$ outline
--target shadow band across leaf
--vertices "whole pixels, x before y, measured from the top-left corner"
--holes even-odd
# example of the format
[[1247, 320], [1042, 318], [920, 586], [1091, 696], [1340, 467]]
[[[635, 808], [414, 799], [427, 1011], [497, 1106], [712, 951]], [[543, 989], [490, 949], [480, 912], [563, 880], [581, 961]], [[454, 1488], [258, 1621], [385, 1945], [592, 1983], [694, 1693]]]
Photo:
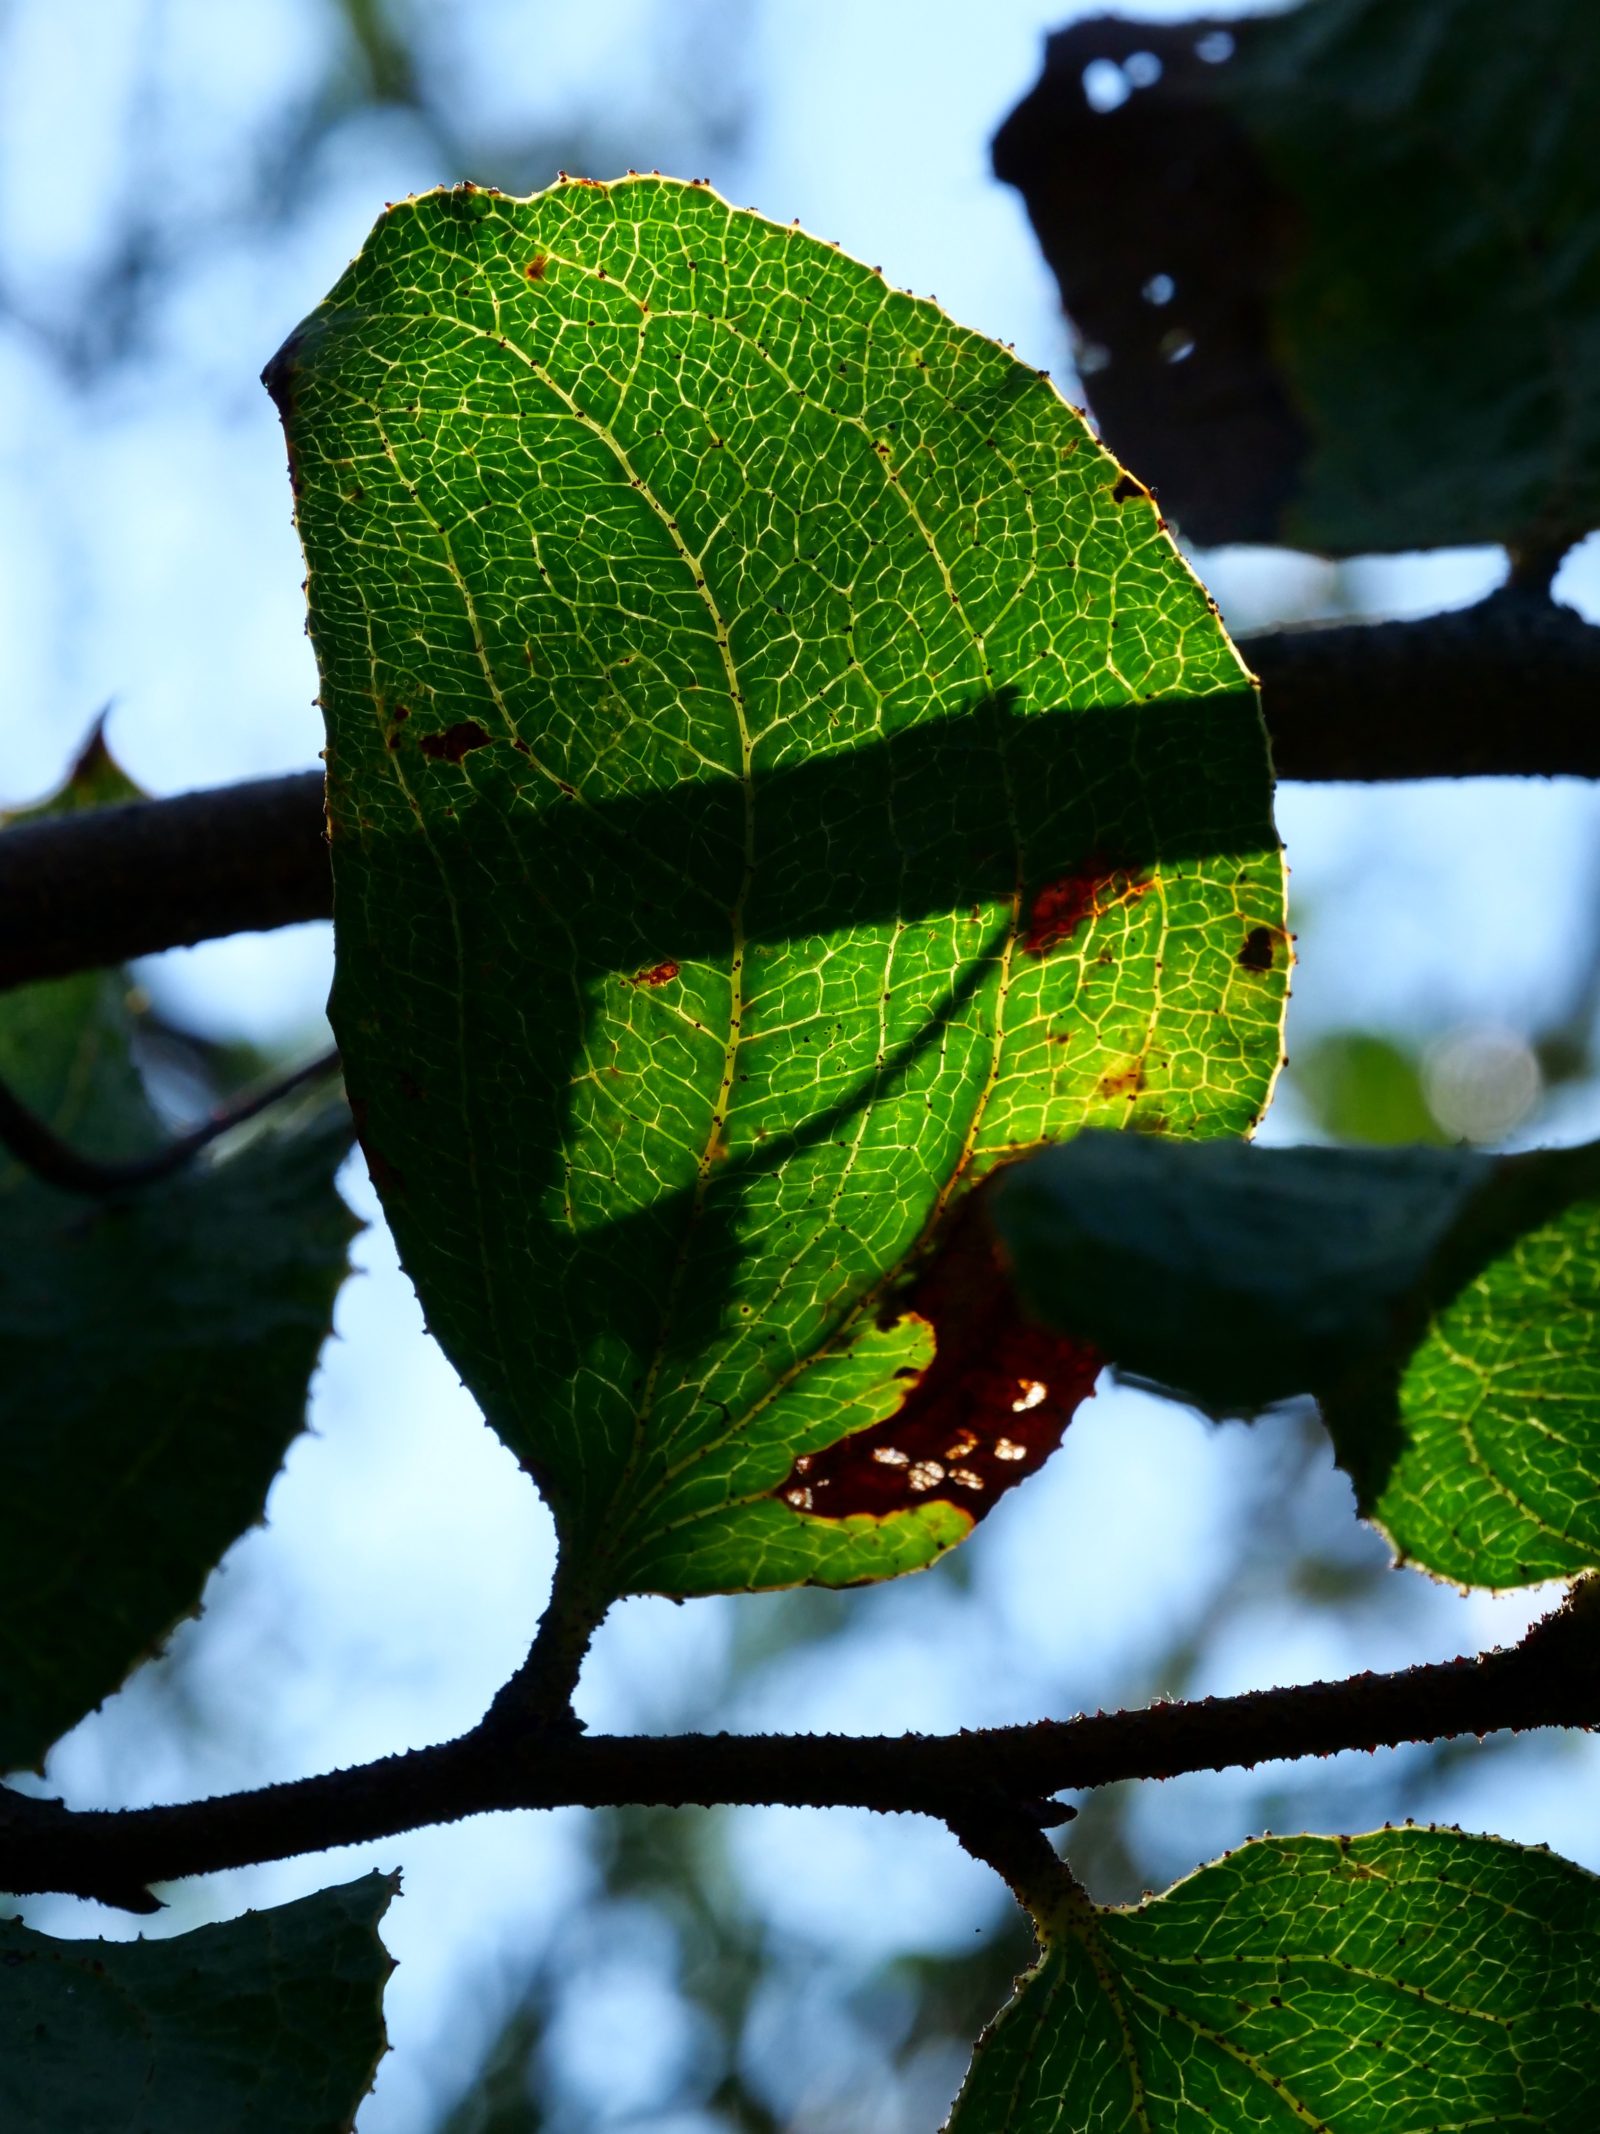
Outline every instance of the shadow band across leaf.
[[[1111, 901], [1194, 864], [1244, 874], [1270, 841], [1251, 768], [1262, 746], [1256, 696], [1248, 686], [1195, 703], [1154, 702], [1023, 714], [1011, 689], [978, 699], [968, 711], [752, 775], [748, 795], [735, 778], [702, 778], [590, 800], [542, 775], [517, 739], [395, 722], [387, 755], [397, 790], [424, 798], [432, 828], [420, 852], [410, 810], [381, 818], [363, 840], [364, 895], [398, 902], [443, 933], [464, 923], [446, 885], [469, 856], [527, 890], [517, 909], [517, 962], [548, 973], [528, 1011], [526, 1068], [516, 1087], [518, 1151], [525, 1168], [521, 1248], [558, 1273], [559, 1301], [525, 1329], [524, 1369], [550, 1386], [579, 1380], [597, 1350], [614, 1341], [688, 1369], [732, 1316], [752, 1193], [801, 1154], [847, 1137], [865, 1109], [903, 1089], [995, 983], [1003, 960], [1082, 955], [1101, 889]], [[743, 884], [748, 820], [753, 868], [741, 915], [745, 957], [793, 941], [847, 944], [864, 931], [941, 920], [966, 936], [951, 980], [927, 993], [920, 1016], [829, 1097], [722, 1154], [710, 1173], [574, 1223], [562, 1192], [583, 1127], [573, 1096], [593, 1079], [598, 1026], [619, 995], [670, 1013], [697, 963], [727, 958], [732, 913]], [[436, 1107], [402, 1041], [383, 1053], [387, 1087], [351, 1080], [369, 1162], [405, 1224], [407, 1156], [373, 1120], [374, 1107], [423, 1119]], [[1101, 1115], [1184, 1132], [1196, 1122], [1144, 1084], [1106, 1096]], [[628, 1277], [692, 1237], [692, 1269], [665, 1324], [657, 1291]], [[917, 1239], [886, 1280], [841, 1282], [835, 1320], [868, 1319], [909, 1268]], [[571, 1478], [549, 1473], [531, 1428], [512, 1444], [555, 1502], [572, 1512]], [[633, 1486], [644, 1495], [682, 1472], [682, 1443], [648, 1454]], [[498, 946], [465, 934], [461, 964], [492, 995]], [[1167, 763], [1193, 763], [1196, 720], [1205, 721], [1211, 782], [1165, 775]], [[743, 1419], [712, 1398], [710, 1458]], [[749, 1494], [767, 1496], [790, 1470], [790, 1454], [768, 1459]], [[1030, 928], [1030, 913], [1065, 890], [1070, 906], [1061, 925]], [[1242, 966], [1240, 989], [1260, 989], [1262, 973]], [[1028, 833], [1019, 834], [1017, 794], [1027, 794]], [[1258, 932], [1241, 913], [1236, 951]], [[342, 765], [333, 753], [329, 781], [337, 795]]]

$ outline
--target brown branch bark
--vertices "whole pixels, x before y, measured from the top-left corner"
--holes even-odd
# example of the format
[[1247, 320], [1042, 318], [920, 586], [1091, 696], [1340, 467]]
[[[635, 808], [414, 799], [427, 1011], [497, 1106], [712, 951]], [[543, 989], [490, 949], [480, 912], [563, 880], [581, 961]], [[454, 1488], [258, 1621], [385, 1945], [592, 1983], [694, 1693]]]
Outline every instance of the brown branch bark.
[[129, 1904], [148, 1884], [377, 1839], [491, 1810], [585, 1806], [771, 1803], [806, 1806], [851, 1805], [970, 1823], [974, 1804], [1006, 1799], [1039, 1821], [1046, 1796], [1113, 1782], [1499, 1731], [1600, 1725], [1600, 1584], [1589, 1580], [1513, 1648], [1398, 1673], [939, 1737], [742, 1736], [584, 1737], [488, 1722], [458, 1740], [351, 1769], [212, 1800], [126, 1811], [79, 1811], [0, 1790], [0, 1888], [16, 1894], [55, 1890]]
[[[1287, 781], [1377, 781], [1492, 774], [1600, 777], [1600, 632], [1563, 607], [1516, 588], [1468, 610], [1415, 622], [1290, 629], [1247, 639], [1242, 648], [1258, 676], [1278, 775]], [[28, 823], [0, 836], [0, 988], [98, 966], [203, 940], [331, 916], [332, 902], [319, 773], [310, 773]]]
[[1240, 650], [1259, 678], [1277, 775], [1287, 781], [1381, 781], [1488, 775], [1600, 776], [1600, 630], [1536, 592], [1515, 584], [1470, 608], [1417, 621], [1285, 629], [1242, 640]]
[[121, 963], [129, 958], [246, 931], [259, 931], [331, 916], [332, 894], [322, 806], [322, 773], [306, 772], [186, 795], [43, 818], [13, 827], [0, 836], [0, 987]]

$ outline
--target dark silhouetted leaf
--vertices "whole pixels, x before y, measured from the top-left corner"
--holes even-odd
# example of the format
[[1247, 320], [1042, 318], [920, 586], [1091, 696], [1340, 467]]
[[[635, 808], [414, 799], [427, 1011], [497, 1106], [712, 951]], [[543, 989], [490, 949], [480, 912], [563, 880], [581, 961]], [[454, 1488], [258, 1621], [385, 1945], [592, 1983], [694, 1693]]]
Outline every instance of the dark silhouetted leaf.
[[350, 2129], [386, 2046], [380, 1998], [393, 1966], [377, 1934], [378, 1924], [399, 1886], [396, 1876], [372, 1874], [342, 1887], [163, 1941], [59, 1940], [12, 1922], [0, 1922], [0, 2125], [12, 2134], [341, 2134]]
[[1094, 1133], [1009, 1171], [996, 1195], [996, 1220], [1024, 1300], [1045, 1322], [1098, 1347], [1129, 1372], [1175, 1389], [1216, 1413], [1247, 1412], [1297, 1394], [1315, 1393], [1359, 1502], [1410, 1562], [1466, 1585], [1513, 1587], [1600, 1566], [1600, 1148], [1497, 1158], [1444, 1149], [1254, 1149], [1241, 1143], [1193, 1147]]
[[1408, 1826], [1356, 1838], [1297, 1837], [1253, 1842], [1134, 1909], [1100, 1909], [1081, 1899], [1044, 1924], [1045, 1955], [981, 2041], [948, 2134], [1184, 2134], [1201, 2127], [1311, 2134], [1391, 2134], [1472, 2127], [1487, 2133], [1589, 2134], [1600, 2112], [1600, 1882], [1567, 1861], [1492, 1839]]
[[[1275, 1073], [1288, 956], [1259, 713], [1230, 644], [1151, 506], [1044, 378], [810, 236], [731, 209], [706, 188], [645, 177], [510, 200], [467, 188], [400, 204], [268, 372], [289, 436], [327, 721], [339, 956], [333, 1011], [370, 1166], [434, 1331], [555, 1508], [579, 1590], [688, 1592], [882, 1577], [926, 1563], [1055, 1442], [1092, 1367], [1024, 1329], [989, 1363], [921, 1258], [936, 1232], [993, 1281], [986, 1235], [940, 1230], [945, 1214], [1003, 1157], [1095, 1120], [1199, 1135], [1247, 1128]], [[1035, 1416], [1026, 1458], [980, 1471], [949, 1404], [984, 1376], [985, 1407]], [[816, 1472], [803, 1463], [897, 1414], [915, 1434]], [[1252, 932], [1271, 945], [1260, 968], [1238, 962]]]
[[[350, 1142], [349, 1114], [337, 1103], [296, 1107], [282, 1128], [257, 1132], [231, 1155], [203, 1158], [167, 1181], [94, 1201], [55, 1190], [0, 1155], [0, 1435], [5, 1475], [0, 1511], [0, 1770], [39, 1764], [50, 1744], [114, 1689], [199, 1600], [205, 1579], [229, 1545], [261, 1516], [267, 1490], [303, 1420], [307, 1390], [356, 1227], [332, 1182]], [[104, 1160], [146, 1153], [164, 1138], [131, 1057], [127, 978], [94, 973], [0, 995], [0, 1080], [78, 1150]], [[124, 797], [88, 757], [55, 806]]]
[[1600, 402], [1588, 384], [1600, 366], [1600, 191], [1593, 164], [1594, 115], [1600, 110], [1600, 12], [1581, 0], [1316, 0], [1264, 19], [1153, 24], [1103, 18], [1076, 23], [1049, 40], [1044, 76], [996, 136], [995, 170], [1021, 189], [1079, 335], [1087, 389], [1110, 444], [1152, 485], [1188, 537], [1200, 543], [1278, 541], [1335, 554], [1485, 541], [1558, 549], [1600, 522]]

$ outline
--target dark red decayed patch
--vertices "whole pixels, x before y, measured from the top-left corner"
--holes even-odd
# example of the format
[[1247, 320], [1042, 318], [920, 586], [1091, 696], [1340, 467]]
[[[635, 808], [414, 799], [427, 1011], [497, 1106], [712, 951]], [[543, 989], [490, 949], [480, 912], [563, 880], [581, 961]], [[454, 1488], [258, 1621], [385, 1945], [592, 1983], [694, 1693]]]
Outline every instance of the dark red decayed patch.
[[678, 977], [681, 968], [678, 962], [669, 959], [635, 974], [632, 982], [637, 985], [655, 987], [663, 985]]
[[469, 751], [489, 745], [491, 737], [477, 721], [461, 721], [438, 733], [421, 736], [419, 745], [424, 755], [458, 764]]
[[998, 1251], [980, 1189], [968, 1196], [899, 1308], [926, 1320], [934, 1333], [935, 1355], [921, 1374], [909, 1374], [906, 1396], [895, 1415], [814, 1455], [800, 1457], [777, 1494], [797, 1511], [835, 1519], [863, 1513], [884, 1517], [933, 1500], [948, 1501], [979, 1521], [1005, 1491], [1039, 1468], [1057, 1447], [1079, 1404], [1090, 1395], [1104, 1359], [1089, 1346], [1050, 1332], [1024, 1317]]
[[1033, 899], [1022, 944], [1027, 951], [1040, 956], [1073, 934], [1086, 919], [1099, 916], [1116, 905], [1134, 901], [1148, 891], [1152, 883], [1094, 853], [1078, 869], [1058, 877], [1040, 888]]

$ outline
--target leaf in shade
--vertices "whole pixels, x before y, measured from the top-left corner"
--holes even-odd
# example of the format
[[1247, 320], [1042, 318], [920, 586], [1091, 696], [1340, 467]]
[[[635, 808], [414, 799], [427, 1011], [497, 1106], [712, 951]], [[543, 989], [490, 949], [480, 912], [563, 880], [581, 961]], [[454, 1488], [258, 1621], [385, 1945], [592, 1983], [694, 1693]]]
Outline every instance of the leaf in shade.
[[0, 1924], [0, 2122], [9, 2134], [221, 2134], [226, 2130], [261, 2129], [263, 2134], [341, 2134], [350, 2129], [385, 2049], [381, 1996], [393, 1965], [378, 1936], [378, 1924], [398, 1888], [398, 1876], [375, 1874], [294, 1902], [161, 1941], [58, 1940], [8, 1920]]
[[1002, 127], [993, 146], [997, 174], [1020, 189], [1079, 336], [1085, 383], [1109, 444], [1155, 488], [1187, 537], [1201, 544], [1267, 540], [1337, 554], [1489, 541], [1556, 551], [1600, 522], [1600, 404], [1585, 382], [1600, 368], [1600, 197], [1592, 157], [1594, 113], [1600, 106], [1600, 14], [1585, 0], [1531, 0], [1511, 11], [1495, 0], [1315, 0], [1267, 18], [1158, 24], [1105, 17], [1075, 23], [1049, 40], [1042, 78]]
[[[1264, 1104], [1277, 1063], [1288, 954], [1260, 716], [1234, 652], [1148, 501], [1041, 376], [810, 236], [731, 209], [705, 187], [634, 177], [513, 200], [465, 188], [400, 204], [268, 371], [288, 433], [328, 730], [338, 963], [333, 1012], [370, 1167], [433, 1328], [496, 1426], [551, 1498], [577, 1590], [686, 1592], [878, 1578], [928, 1562], [1057, 1441], [1093, 1362], [1023, 1329], [990, 1365], [930, 1262], [952, 1252], [994, 1289], [991, 1242], [956, 1205], [1003, 1157], [1094, 1120], [1192, 1134], [1242, 1131]], [[950, 1427], [954, 1386], [991, 1413], [1032, 1418], [1022, 1459]], [[1271, 944], [1262, 968], [1237, 961], [1253, 931]]]
[[1092, 1133], [1008, 1171], [995, 1194], [995, 1217], [1024, 1304], [1042, 1323], [1098, 1347], [1127, 1373], [1161, 1383], [1216, 1413], [1248, 1412], [1298, 1394], [1315, 1394], [1362, 1511], [1377, 1521], [1407, 1561], [1465, 1585], [1508, 1588], [1600, 1566], [1600, 1146], [1498, 1158], [1445, 1149], [1254, 1149], [1242, 1144], [1187, 1146]]
[[[92, 1200], [59, 1192], [0, 1155], [0, 1436], [6, 1475], [0, 1509], [0, 1770], [40, 1764], [49, 1745], [111, 1692], [199, 1601], [205, 1579], [229, 1546], [262, 1515], [267, 1490], [303, 1420], [307, 1391], [356, 1227], [333, 1185], [351, 1135], [343, 1104], [297, 1105], [281, 1127], [255, 1133], [230, 1156], [206, 1157], [161, 1183]], [[107, 1160], [146, 1153], [164, 1139], [132, 1058], [127, 977], [99, 972], [0, 994], [0, 1081], [80, 1152]], [[77, 773], [54, 805], [84, 805], [84, 779]]]
[[1043, 1925], [1044, 1956], [979, 2044], [947, 2134], [1079, 2134], [1086, 2128], [1177, 2134], [1201, 2126], [1301, 2134], [1399, 2134], [1406, 2129], [1541, 2129], [1543, 2134], [1588, 2134], [1600, 2114], [1600, 1882], [1567, 1861], [1489, 1838], [1408, 1826], [1354, 1838], [1298, 1837], [1251, 1842], [1139, 1907], [1103, 1910], [1080, 1898]]

